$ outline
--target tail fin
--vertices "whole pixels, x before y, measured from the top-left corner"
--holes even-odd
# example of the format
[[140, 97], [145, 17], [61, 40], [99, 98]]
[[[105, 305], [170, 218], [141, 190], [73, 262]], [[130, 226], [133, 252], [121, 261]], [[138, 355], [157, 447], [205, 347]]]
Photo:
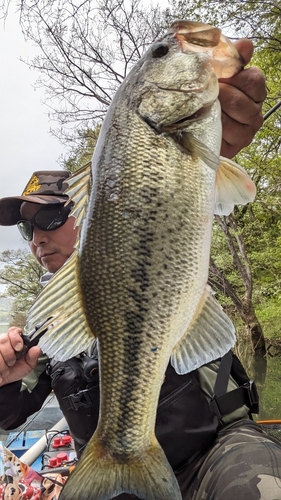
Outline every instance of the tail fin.
[[70, 476], [63, 489], [60, 495], [60, 500], [109, 500], [122, 493], [134, 494], [139, 498], [145, 500], [181, 500], [182, 498], [177, 481], [162, 449], [159, 445], [153, 446], [147, 451], [137, 456], [123, 457], [118, 459], [103, 449], [92, 439], [85, 450], [81, 459], [74, 471]]

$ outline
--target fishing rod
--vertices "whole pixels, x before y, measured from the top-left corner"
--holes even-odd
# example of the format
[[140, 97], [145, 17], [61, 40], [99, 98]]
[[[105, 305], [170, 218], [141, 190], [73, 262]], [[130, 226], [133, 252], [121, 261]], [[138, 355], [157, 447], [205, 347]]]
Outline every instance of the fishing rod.
[[36, 419], [41, 413], [53, 400], [55, 398], [55, 394], [53, 393], [45, 402], [42, 406], [29, 420], [25, 422], [19, 427], [17, 429], [15, 433], [13, 433], [11, 439], [7, 441], [5, 445], [6, 447], [10, 447], [14, 442], [18, 440], [21, 433], [27, 431], [31, 426]]
[[280, 101], [274, 105], [263, 117], [264, 121], [272, 115], [281, 105], [281, 101]]

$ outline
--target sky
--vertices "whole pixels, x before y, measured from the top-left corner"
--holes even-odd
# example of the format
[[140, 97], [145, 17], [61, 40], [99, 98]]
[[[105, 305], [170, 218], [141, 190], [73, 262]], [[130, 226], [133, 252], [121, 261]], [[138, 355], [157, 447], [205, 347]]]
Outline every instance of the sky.
[[[25, 42], [19, 26], [18, 17], [11, 8], [5, 26], [0, 19], [0, 64], [1, 68], [0, 89], [0, 142], [1, 146], [0, 165], [0, 198], [7, 196], [20, 195], [32, 174], [36, 170], [60, 169], [58, 158], [65, 153], [64, 149], [57, 139], [50, 135], [49, 129], [55, 125], [48, 120], [47, 107], [42, 104], [43, 90], [34, 90], [33, 86], [38, 76], [36, 72], [20, 61], [20, 57], [25, 58], [31, 57], [36, 54], [36, 49], [31, 43]], [[27, 248], [19, 234], [17, 228], [0, 226], [0, 252], [8, 249]]]

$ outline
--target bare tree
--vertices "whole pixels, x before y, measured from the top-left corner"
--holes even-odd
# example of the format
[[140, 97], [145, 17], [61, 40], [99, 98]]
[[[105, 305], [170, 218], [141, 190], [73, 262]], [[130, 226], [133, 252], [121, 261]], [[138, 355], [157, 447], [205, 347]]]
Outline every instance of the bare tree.
[[[42, 289], [42, 286], [39, 281], [41, 277], [45, 272], [42, 266], [38, 263], [27, 249], [22, 250], [7, 250], [1, 253], [0, 254], [0, 261], [5, 266], [1, 266], [0, 275], [0, 283], [6, 285], [6, 290], [0, 297], [12, 297], [14, 300], [11, 316], [12, 314], [13, 324], [20, 326], [24, 325], [26, 315], [28, 310]], [[20, 319], [20, 323], [15, 322], [15, 318], [19, 321]]]
[[265, 340], [262, 327], [256, 315], [253, 300], [253, 282], [251, 268], [243, 238], [239, 232], [234, 214], [227, 216], [215, 216], [217, 223], [225, 235], [227, 243], [233, 262], [233, 266], [236, 270], [242, 283], [244, 290], [244, 294], [238, 292], [238, 288], [233, 286], [228, 279], [225, 271], [219, 268], [211, 256], [210, 267], [209, 284], [223, 294], [231, 299], [237, 310], [241, 318], [247, 326], [252, 345], [253, 351], [256, 354], [264, 355], [266, 352]]
[[[38, 55], [28, 63], [39, 75], [35, 86], [44, 88], [50, 118], [55, 120], [61, 126], [54, 133], [63, 143], [72, 142], [81, 130], [94, 129], [102, 120], [114, 94], [132, 66], [140, 57], [145, 49], [159, 34], [162, 29], [164, 16], [159, 7], [143, 6], [140, 0], [55, 0], [51, 2], [47, 0], [19, 0], [17, 4], [20, 14], [20, 22], [25, 38], [33, 42], [39, 49]], [[4, 0], [0, 4], [0, 10], [6, 15], [10, 1]]]

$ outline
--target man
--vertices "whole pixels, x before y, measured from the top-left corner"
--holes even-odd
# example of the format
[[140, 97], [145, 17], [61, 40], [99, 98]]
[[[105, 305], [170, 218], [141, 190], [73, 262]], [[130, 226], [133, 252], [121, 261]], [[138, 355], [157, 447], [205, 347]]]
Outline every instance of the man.
[[[161, 392], [156, 424], [156, 434], [177, 476], [184, 499], [257, 499], [270, 500], [281, 498], [281, 446], [264, 433], [252, 422], [250, 412], [255, 410], [255, 395], [239, 362], [229, 353], [221, 360], [204, 366], [192, 373], [178, 376], [169, 364]], [[6, 429], [14, 428], [23, 423], [28, 416], [39, 409], [51, 390], [54, 389], [75, 441], [78, 456], [90, 438], [97, 424], [99, 404], [98, 367], [97, 353], [93, 352], [91, 356], [83, 355], [65, 362], [53, 362], [42, 355], [38, 347], [33, 347], [19, 360], [16, 355], [24, 348], [20, 329], [12, 326], [7, 333], [0, 335], [0, 425]], [[27, 240], [36, 259], [51, 273], [56, 272], [72, 253], [76, 238], [73, 217], [68, 217], [70, 209], [64, 206], [67, 196], [65, 195], [67, 171], [35, 172], [21, 197], [3, 198], [0, 202], [0, 225], [17, 225], [22, 235]], [[261, 105], [265, 97], [265, 87], [263, 77], [257, 68], [250, 68], [221, 83], [220, 97], [223, 111], [223, 136], [222, 155], [233, 156], [240, 148], [249, 143], [262, 122]], [[239, 41], [238, 47], [246, 63], [251, 59], [252, 45], [247, 41]], [[123, 494], [117, 498], [129, 498]], [[231, 398], [225, 397], [231, 392]]]

